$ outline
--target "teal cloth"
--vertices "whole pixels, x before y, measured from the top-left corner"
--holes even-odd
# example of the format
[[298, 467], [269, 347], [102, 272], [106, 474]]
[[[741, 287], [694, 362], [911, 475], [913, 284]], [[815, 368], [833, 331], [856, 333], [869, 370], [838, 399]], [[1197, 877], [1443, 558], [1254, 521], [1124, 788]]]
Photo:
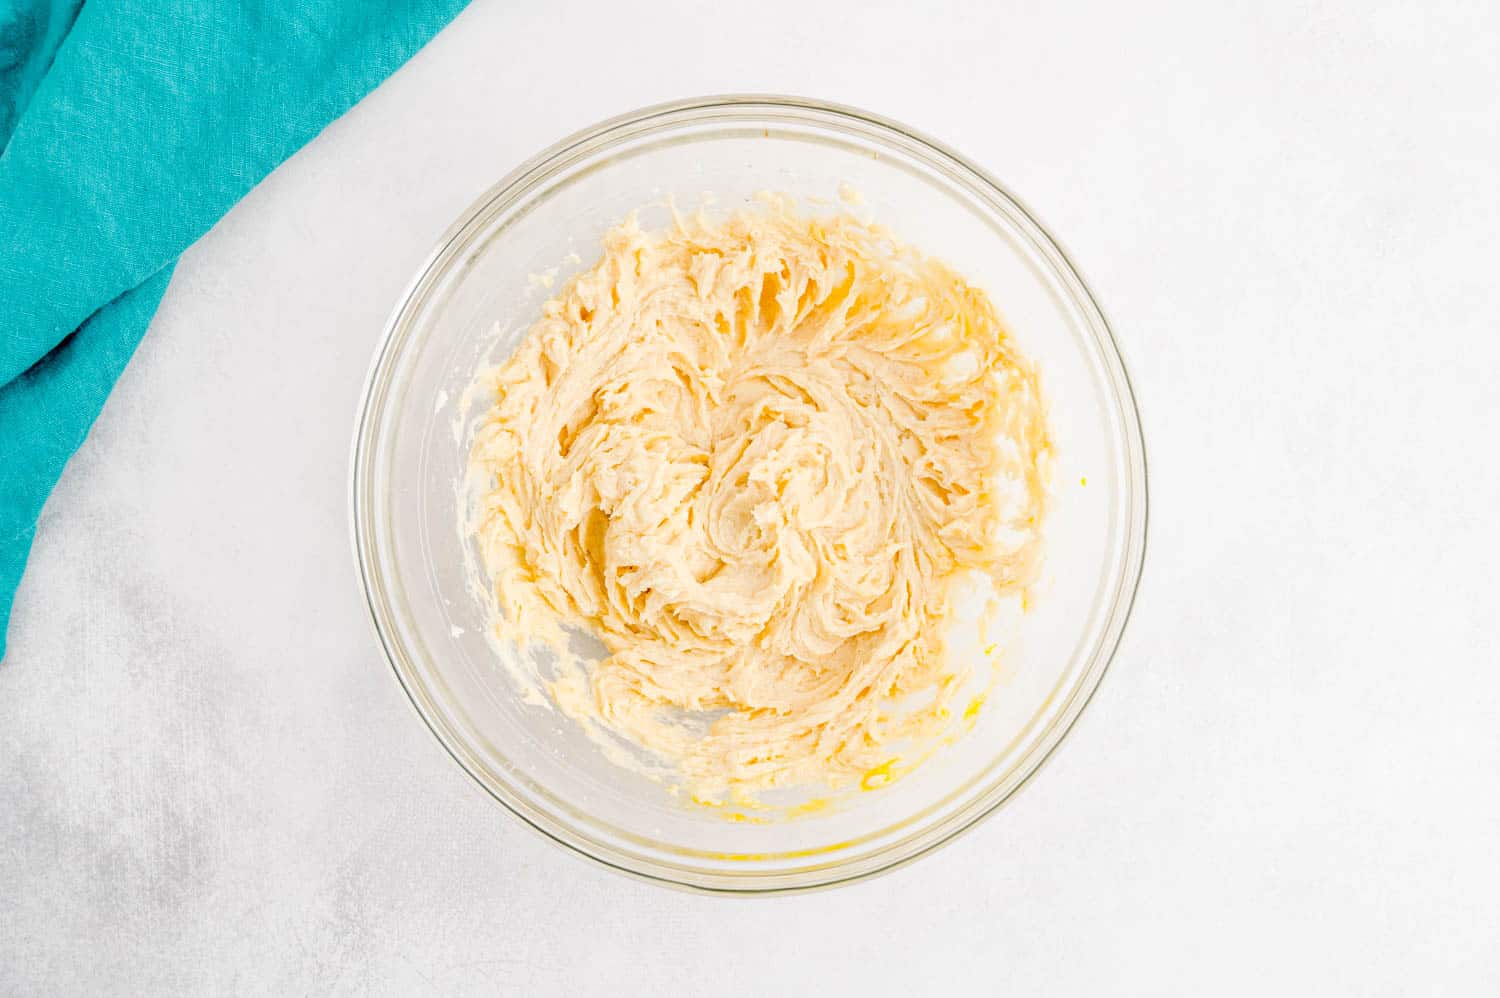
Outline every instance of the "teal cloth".
[[0, 659], [13, 600], [46, 498], [95, 419], [156, 310], [178, 256], [266, 175], [403, 63], [465, 5], [462, 0], [0, 0], [0, 397]]

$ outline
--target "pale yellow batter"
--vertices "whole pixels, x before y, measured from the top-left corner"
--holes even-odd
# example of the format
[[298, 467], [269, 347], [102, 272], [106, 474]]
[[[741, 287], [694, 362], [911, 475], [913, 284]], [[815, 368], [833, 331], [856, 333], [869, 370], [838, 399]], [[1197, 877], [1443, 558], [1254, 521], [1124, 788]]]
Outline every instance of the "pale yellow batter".
[[668, 232], [642, 232], [632, 218], [606, 235], [602, 260], [562, 289], [507, 363], [481, 377], [496, 399], [473, 439], [470, 474], [479, 484], [473, 524], [507, 638], [564, 645], [563, 624], [597, 633], [610, 655], [585, 669], [568, 657], [547, 690], [566, 714], [624, 737], [675, 767], [684, 784], [706, 795], [799, 784], [841, 785], [889, 762], [896, 743], [944, 727], [950, 694], [971, 663], [948, 661], [944, 635], [951, 590], [977, 572], [1002, 592], [1031, 582], [1038, 558], [1048, 438], [1035, 372], [1010, 342], [989, 298], [941, 263], [895, 243], [887, 232], [846, 217], [807, 218], [775, 198], [761, 209], [724, 220], [682, 219]]

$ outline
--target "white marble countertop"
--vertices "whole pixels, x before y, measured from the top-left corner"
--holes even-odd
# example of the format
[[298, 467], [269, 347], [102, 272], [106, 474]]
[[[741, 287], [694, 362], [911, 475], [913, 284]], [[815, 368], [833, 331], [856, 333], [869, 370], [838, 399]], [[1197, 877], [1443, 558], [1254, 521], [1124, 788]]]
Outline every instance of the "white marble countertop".
[[[1493, 3], [1093, 4], [904, 5], [762, 1], [725, 20], [702, 3], [661, 3], [645, 18], [619, 5], [480, 1], [393, 79], [276, 173], [183, 258], [148, 337], [46, 509], [0, 671], [0, 993], [775, 993], [1494, 994], [1500, 991], [1500, 628], [1497, 624], [1500, 192], [1500, 14]], [[390, 306], [437, 236], [477, 193], [541, 146], [605, 116], [666, 98], [732, 90], [797, 92], [862, 105], [937, 135], [988, 167], [1038, 210], [1087, 272], [1125, 347], [1143, 407], [1152, 475], [1152, 530], [1145, 585], [1122, 651], [1084, 720], [1042, 776], [1008, 808], [948, 848], [890, 876], [825, 894], [752, 902], [683, 895], [607, 873], [545, 842], [480, 793], [417, 721], [380, 657], [353, 574], [345, 512], [348, 439], [367, 360]]]

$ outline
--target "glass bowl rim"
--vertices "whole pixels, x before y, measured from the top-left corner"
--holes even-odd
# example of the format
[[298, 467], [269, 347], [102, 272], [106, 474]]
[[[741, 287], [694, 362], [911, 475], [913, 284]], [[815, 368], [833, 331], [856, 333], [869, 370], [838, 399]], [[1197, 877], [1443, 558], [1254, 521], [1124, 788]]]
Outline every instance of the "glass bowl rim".
[[[360, 396], [350, 453], [350, 538], [355, 563], [370, 620], [391, 671], [417, 715], [447, 753], [480, 788], [530, 828], [569, 851], [627, 876], [684, 890], [713, 894], [750, 895], [797, 893], [861, 881], [897, 869], [947, 844], [998, 810], [1032, 781], [1071, 731], [1098, 688], [1122, 640], [1143, 575], [1149, 506], [1145, 446], [1138, 404], [1119, 344], [1091, 289], [1060, 243], [1023, 202], [984, 170], [944, 144], [892, 119], [846, 105], [806, 98], [771, 94], [726, 94], [671, 101], [620, 114], [565, 137], [531, 157], [480, 194], [444, 232], [401, 293], [376, 346]], [[396, 363], [393, 348], [404, 336], [415, 301], [460, 261], [447, 257], [470, 226], [496, 204], [523, 194], [580, 159], [656, 131], [720, 117], [745, 117], [755, 114], [853, 130], [866, 138], [889, 142], [985, 198], [994, 212], [1006, 207], [1030, 230], [1033, 245], [1051, 262], [1086, 321], [1099, 350], [1125, 444], [1122, 570], [1097, 641], [1057, 715], [1038, 733], [1013, 770], [1020, 775], [1008, 785], [991, 784], [933, 824], [866, 854], [814, 868], [790, 871], [692, 871], [622, 851], [552, 817], [533, 813], [531, 806], [492, 787], [472, 769], [423, 704], [405, 651], [384, 619], [385, 582], [373, 546], [372, 456], [377, 418], [386, 399], [382, 378]], [[841, 866], [857, 864], [863, 868], [840, 873]]]

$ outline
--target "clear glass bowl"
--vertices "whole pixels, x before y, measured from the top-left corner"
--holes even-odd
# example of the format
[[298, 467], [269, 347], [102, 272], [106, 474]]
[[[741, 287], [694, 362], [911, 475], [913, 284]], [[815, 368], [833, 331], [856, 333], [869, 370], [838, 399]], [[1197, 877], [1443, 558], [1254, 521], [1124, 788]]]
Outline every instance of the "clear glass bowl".
[[[973, 825], [1016, 792], [1059, 744], [1094, 692], [1120, 639], [1141, 571], [1146, 527], [1146, 476], [1141, 429], [1127, 375], [1103, 314], [1063, 250], [1016, 198], [965, 159], [905, 127], [858, 110], [799, 99], [753, 96], [694, 99], [626, 114], [562, 141], [513, 172], [484, 194], [444, 236], [401, 300], [375, 355], [358, 416], [352, 462], [352, 527], [358, 567], [375, 626], [396, 675], [424, 721], [461, 766], [499, 802], [548, 837], [612, 868], [672, 885], [729, 893], [792, 891], [852, 881], [912, 860]], [[544, 297], [537, 274], [563, 280], [598, 257], [601, 234], [631, 211], [673, 197], [679, 205], [695, 205], [706, 192], [728, 207], [768, 190], [835, 204], [842, 184], [861, 193], [865, 210], [906, 241], [948, 262], [991, 295], [1021, 346], [1040, 366], [1057, 452], [1043, 581], [1004, 653], [1001, 680], [968, 733], [899, 780], [799, 818], [766, 822], [725, 820], [724, 812], [684, 802], [659, 785], [609, 762], [575, 724], [553, 710], [524, 704], [485, 636], [485, 606], [466, 588], [465, 539], [457, 528], [467, 441], [457, 420], [458, 400], [486, 357], [502, 358], [531, 324]]]

